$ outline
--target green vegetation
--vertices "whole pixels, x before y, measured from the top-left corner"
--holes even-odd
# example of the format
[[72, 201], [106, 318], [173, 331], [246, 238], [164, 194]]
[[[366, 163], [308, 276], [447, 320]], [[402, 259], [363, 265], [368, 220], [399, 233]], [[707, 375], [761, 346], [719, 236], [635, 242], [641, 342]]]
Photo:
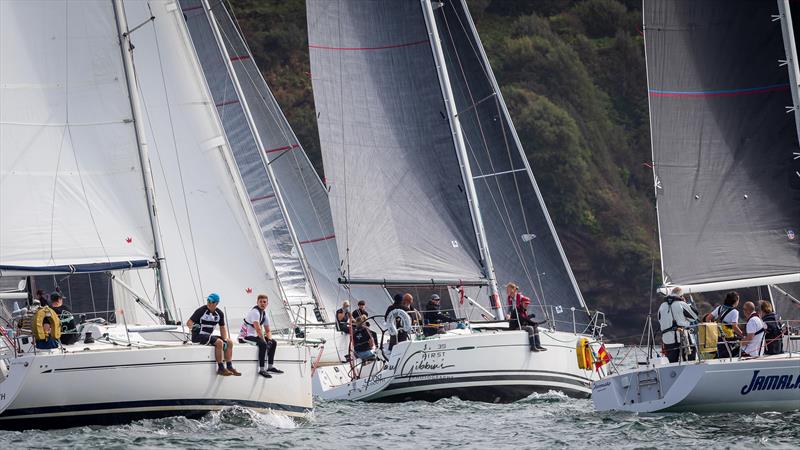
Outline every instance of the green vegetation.
[[[580, 286], [591, 307], [606, 312], [613, 326], [610, 330], [617, 338], [639, 333], [654, 284], [658, 284], [658, 253], [651, 171], [646, 164], [651, 160], [641, 17], [640, 0], [468, 0], [471, 11], [536, 176]], [[320, 173], [322, 168], [309, 73], [304, 1], [298, 0], [233, 0], [233, 8], [257, 60], [294, 129]]]

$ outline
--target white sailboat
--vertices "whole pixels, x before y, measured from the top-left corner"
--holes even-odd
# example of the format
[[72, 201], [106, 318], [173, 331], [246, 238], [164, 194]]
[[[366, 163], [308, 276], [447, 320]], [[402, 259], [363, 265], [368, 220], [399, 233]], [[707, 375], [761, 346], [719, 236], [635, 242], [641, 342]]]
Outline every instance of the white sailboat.
[[[644, 25], [655, 179], [663, 273], [666, 290], [680, 286], [685, 294], [770, 285], [770, 292], [785, 320], [798, 319], [791, 315], [791, 298], [781, 286], [800, 280], [800, 244], [795, 235], [800, 219], [800, 173], [797, 166], [799, 120], [798, 71], [792, 15], [790, 2], [702, 1], [644, 1]], [[784, 336], [784, 354], [742, 358], [710, 359], [670, 363], [664, 358], [650, 358], [634, 370], [614, 372], [592, 385], [592, 397], [596, 409], [641, 412], [674, 411], [780, 411], [800, 409], [800, 355], [795, 336]], [[800, 323], [794, 321], [789, 328], [795, 330]], [[794, 123], [786, 111], [795, 113]]]
[[[315, 394], [327, 399], [402, 401], [413, 399], [433, 400], [453, 396], [468, 400], [510, 402], [540, 391], [558, 390], [574, 396], [589, 396], [592, 371], [577, 368], [576, 341], [592, 337], [589, 315], [558, 240], [464, 1], [312, 1], [307, 2], [311, 72], [329, 195], [342, 272], [340, 283], [350, 286], [449, 288], [456, 316], [480, 320], [481, 315], [497, 319], [497, 323], [479, 324], [427, 338], [421, 336], [395, 345], [387, 360], [316, 369]], [[507, 323], [498, 292], [498, 279], [517, 282], [535, 301], [538, 320], [549, 319], [540, 329], [546, 352], [530, 352], [527, 332], [503, 330]], [[472, 299], [487, 287], [493, 313]]]
[[235, 335], [244, 313], [255, 304], [255, 294], [265, 292], [273, 299], [270, 312], [274, 329], [292, 326], [276, 282], [271, 260], [259, 237], [260, 229], [232, 159], [228, 133], [224, 130], [203, 77], [179, 5], [173, 1], [21, 1], [0, 1], [0, 238], [0, 276], [104, 272], [114, 276], [117, 324], [83, 323], [79, 342], [50, 350], [36, 349], [24, 326], [15, 337], [3, 340], [0, 385], [0, 428], [48, 428], [93, 423], [119, 423], [138, 418], [177, 415], [195, 416], [237, 405], [294, 416], [305, 416], [312, 410], [309, 348], [297, 340], [280, 342], [275, 361], [286, 373], [270, 380], [256, 376], [256, 348], [247, 344], [234, 346], [234, 362], [244, 376], [222, 378], [215, 373], [212, 348], [188, 343], [186, 332], [171, 320], [184, 321], [212, 290], [220, 294], [231, 334]]

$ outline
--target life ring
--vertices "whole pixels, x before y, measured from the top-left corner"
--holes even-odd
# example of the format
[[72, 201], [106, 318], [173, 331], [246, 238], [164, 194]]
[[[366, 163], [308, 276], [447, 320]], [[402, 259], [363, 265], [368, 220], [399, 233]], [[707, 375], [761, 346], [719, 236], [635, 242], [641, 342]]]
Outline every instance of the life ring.
[[409, 334], [412, 332], [412, 322], [408, 313], [401, 309], [393, 309], [385, 318], [388, 333], [392, 336], [398, 336], [398, 331], [395, 319], [399, 318], [401, 322], [401, 330], [402, 330]]
[[592, 352], [590, 346], [589, 339], [585, 338], [581, 338], [577, 341], [576, 348], [576, 352], [578, 368], [586, 370], [592, 370], [593, 358]]
[[32, 330], [35, 340], [39, 341], [48, 340], [48, 334], [44, 329], [44, 323], [45, 321], [49, 322], [51, 329], [50, 336], [57, 340], [59, 340], [61, 336], [61, 325], [59, 317], [53, 309], [47, 306], [45, 306], [37, 310], [33, 317]]

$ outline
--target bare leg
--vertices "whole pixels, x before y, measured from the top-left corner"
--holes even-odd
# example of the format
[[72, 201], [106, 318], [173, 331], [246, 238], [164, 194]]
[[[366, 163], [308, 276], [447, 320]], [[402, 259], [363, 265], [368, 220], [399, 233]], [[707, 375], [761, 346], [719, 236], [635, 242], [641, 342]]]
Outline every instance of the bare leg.
[[218, 364], [223, 362], [222, 355], [223, 357], [223, 342], [220, 338], [214, 343], [215, 351], [215, 359]]
[[227, 347], [225, 350], [225, 361], [230, 363], [232, 361], [232, 357], [233, 341], [229, 338], [227, 341]]

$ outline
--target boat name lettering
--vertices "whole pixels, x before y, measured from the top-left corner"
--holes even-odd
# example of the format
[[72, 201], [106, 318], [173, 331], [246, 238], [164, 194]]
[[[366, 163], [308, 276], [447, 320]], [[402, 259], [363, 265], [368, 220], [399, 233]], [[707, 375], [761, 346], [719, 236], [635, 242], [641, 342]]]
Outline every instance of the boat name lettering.
[[753, 391], [773, 390], [800, 389], [800, 375], [796, 376], [787, 374], [781, 375], [771, 375], [767, 376], [759, 375], [760, 370], [755, 370], [749, 384], [742, 386], [741, 395], [746, 395]]

